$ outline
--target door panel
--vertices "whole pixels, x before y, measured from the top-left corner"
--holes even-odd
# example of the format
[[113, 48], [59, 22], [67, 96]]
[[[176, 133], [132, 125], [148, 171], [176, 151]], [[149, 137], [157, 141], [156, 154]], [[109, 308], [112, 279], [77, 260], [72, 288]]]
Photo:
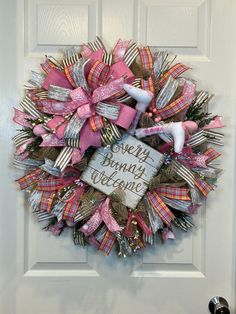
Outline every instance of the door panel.
[[[1, 247], [0, 272], [0, 313], [9, 314], [53, 313], [66, 314], [88, 314], [96, 313], [127, 314], [131, 312], [138, 314], [189, 314], [208, 313], [208, 302], [214, 295], [222, 295], [234, 306], [234, 232], [234, 204], [235, 116], [235, 98], [234, 91], [236, 79], [234, 74], [236, 45], [233, 39], [236, 14], [236, 3], [232, 0], [121, 0], [13, 0], [2, 3], [1, 17], [1, 44], [1, 68], [4, 74], [1, 78], [0, 104], [1, 112], [0, 118], [1, 124], [0, 144], [5, 149], [1, 149], [0, 162], [2, 178], [0, 182], [1, 194], [1, 206], [0, 239]], [[204, 88], [216, 94], [210, 106], [210, 111], [224, 116], [224, 122], [227, 126], [226, 130], [225, 145], [221, 150], [224, 156], [220, 163], [224, 170], [216, 190], [210, 196], [194, 219], [196, 226], [192, 233], [186, 234], [175, 229], [177, 239], [164, 245], [157, 241], [156, 245], [135, 257], [128, 259], [120, 260], [113, 251], [109, 258], [92, 248], [79, 248], [73, 245], [69, 231], [62, 234], [59, 239], [46, 232], [42, 232], [43, 224], [39, 226], [25, 204], [24, 196], [12, 181], [23, 174], [10, 166], [13, 150], [9, 142], [14, 133], [14, 128], [10, 121], [12, 114], [12, 106], [19, 102], [23, 94], [23, 82], [27, 81], [31, 69], [37, 70], [45, 54], [57, 55], [65, 47], [93, 40], [96, 35], [100, 35], [108, 46], [112, 46], [118, 38], [137, 40], [141, 44], [147, 44], [154, 48], [166, 49], [178, 54], [178, 60], [190, 65], [193, 69], [188, 75], [198, 81], [198, 89]]]

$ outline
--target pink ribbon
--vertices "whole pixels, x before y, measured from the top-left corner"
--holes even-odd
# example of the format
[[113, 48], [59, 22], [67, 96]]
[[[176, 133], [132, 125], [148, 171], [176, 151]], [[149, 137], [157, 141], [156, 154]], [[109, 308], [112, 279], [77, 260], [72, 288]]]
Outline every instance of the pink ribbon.
[[[83, 48], [82, 53], [89, 61], [85, 67], [85, 75], [92, 91], [91, 95], [90, 93], [82, 87], [78, 87], [74, 89], [64, 73], [59, 70], [54, 68], [50, 70], [42, 85], [47, 90], [52, 84], [54, 85], [71, 89], [70, 96], [72, 100], [66, 102], [51, 100], [41, 100], [37, 101], [37, 108], [45, 113], [57, 115], [53, 119], [48, 122], [47, 127], [53, 129], [54, 134], [51, 135], [42, 133], [43, 141], [40, 146], [65, 146], [63, 139], [68, 122], [64, 117], [69, 114], [74, 113], [77, 109], [77, 114], [80, 119], [86, 119], [96, 115], [96, 105], [103, 101], [112, 101], [113, 105], [117, 96], [123, 91], [124, 82], [128, 79], [133, 80], [134, 76], [132, 72], [125, 63], [121, 60], [114, 64], [110, 67], [102, 62], [104, 51], [102, 48], [94, 52], [86, 44]], [[101, 135], [100, 131], [93, 131], [90, 126], [88, 119], [81, 130], [79, 135], [80, 139], [79, 144], [79, 150], [73, 147], [72, 158], [72, 164], [79, 161], [88, 147], [92, 146], [97, 147], [101, 147]], [[126, 105], [116, 101], [116, 103], [120, 110], [118, 119], [111, 121], [125, 129], [129, 128], [136, 115], [136, 110]], [[106, 74], [110, 71], [109, 75]]]
[[18, 124], [25, 127], [32, 127], [32, 124], [27, 120], [35, 120], [35, 118], [29, 114], [26, 113], [16, 108], [14, 108], [14, 114], [13, 121]]
[[124, 41], [120, 39], [119, 39], [116, 44], [113, 51], [113, 55], [114, 61], [115, 63], [119, 61], [123, 60], [124, 57], [127, 49], [128, 49], [130, 42], [131, 41], [124, 40]]
[[112, 97], [123, 89], [124, 79], [125, 78], [120, 78], [110, 82], [103, 86], [96, 88], [93, 92], [91, 97], [80, 87], [74, 90], [70, 93], [72, 100], [77, 101], [78, 101], [80, 105], [77, 111], [79, 118], [87, 118], [95, 115], [95, 111], [93, 105], [100, 102]]
[[209, 124], [204, 126], [202, 129], [206, 130], [209, 129], [222, 128], [225, 126], [222, 123], [222, 117], [220, 116], [215, 116], [213, 120], [212, 121], [211, 120]]
[[65, 88], [71, 89], [73, 88], [71, 84], [69, 82], [65, 74], [61, 71], [55, 68], [54, 68], [50, 70], [45, 79], [42, 85], [44, 89], [45, 88], [47, 90], [49, 89], [50, 85], [53, 85]]
[[99, 206], [95, 212], [92, 216], [80, 229], [85, 235], [86, 236], [88, 236], [95, 232], [102, 222], [104, 222], [109, 230], [114, 233], [114, 232], [118, 232], [121, 231], [121, 228], [116, 221], [112, 216], [110, 210], [110, 199], [106, 198]]
[[60, 115], [64, 116], [72, 113], [81, 105], [79, 101], [72, 101], [64, 102], [53, 100], [39, 100], [38, 102], [37, 100], [37, 105], [40, 110], [41, 111], [45, 113], [56, 115]]

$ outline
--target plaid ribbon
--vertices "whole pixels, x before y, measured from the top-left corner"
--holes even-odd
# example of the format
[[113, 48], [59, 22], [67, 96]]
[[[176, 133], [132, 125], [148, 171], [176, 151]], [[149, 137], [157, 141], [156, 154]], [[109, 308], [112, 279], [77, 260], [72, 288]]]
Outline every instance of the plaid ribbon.
[[63, 210], [63, 219], [65, 220], [69, 220], [73, 222], [77, 212], [80, 205], [80, 199], [81, 197], [84, 193], [85, 189], [84, 185], [79, 187], [78, 187], [73, 190], [73, 187], [71, 190], [71, 195], [72, 196], [68, 195], [69, 199], [66, 203], [66, 204]]
[[37, 187], [36, 189], [40, 191], [49, 192], [55, 192], [62, 188], [63, 187], [62, 178], [57, 178], [50, 176], [50, 177], [44, 180], [40, 180], [40, 182], [38, 182]]
[[188, 194], [189, 193], [189, 189], [185, 188], [181, 188], [168, 186], [160, 186], [156, 189], [155, 190], [159, 195], [164, 196], [168, 198], [178, 200], [187, 201], [191, 200], [191, 199]]
[[176, 63], [178, 64], [173, 65], [167, 72], [163, 74], [159, 82], [160, 87], [163, 87], [170, 76], [174, 77], [172, 78], [176, 78], [178, 77], [183, 73], [189, 69], [189, 67], [181, 63]]
[[[155, 90], [153, 78], [151, 75], [147, 80], [141, 79], [141, 88], [145, 90], [149, 91], [153, 93], [155, 92]], [[154, 96], [153, 99], [151, 101], [150, 106], [153, 105], [155, 106], [156, 101]]]
[[45, 172], [41, 169], [37, 169], [17, 180], [15, 181], [19, 184], [20, 190], [21, 190], [25, 189], [32, 185], [33, 185], [37, 182], [38, 182], [40, 175], [44, 173]]
[[77, 201], [72, 200], [72, 201], [67, 202], [67, 203], [64, 208], [63, 211], [63, 219], [66, 220], [74, 221], [74, 218], [78, 210], [79, 204], [79, 202]]
[[20, 131], [22, 132], [20, 132], [13, 137], [13, 141], [16, 147], [18, 147], [26, 143], [29, 139], [29, 138], [26, 132]]
[[160, 217], [165, 224], [169, 226], [171, 222], [171, 221], [175, 219], [175, 217], [173, 214], [163, 201], [158, 195], [155, 191], [151, 191], [153, 192], [147, 192], [147, 198], [150, 204]]
[[77, 86], [73, 78], [73, 76], [74, 64], [70, 64], [72, 65], [65, 66], [64, 71], [65, 74], [67, 78], [71, 85], [75, 88], [77, 88]]
[[50, 213], [53, 202], [55, 195], [56, 194], [48, 191], [43, 191], [42, 194], [41, 201], [40, 199], [39, 209], [40, 211], [44, 211]]
[[107, 230], [103, 239], [99, 247], [99, 251], [100, 250], [104, 251], [108, 256], [111, 251], [115, 243], [116, 239], [115, 235], [111, 232], [112, 231]]
[[195, 182], [195, 184], [202, 194], [203, 194], [206, 198], [210, 191], [211, 192], [213, 189], [213, 187], [207, 183], [207, 182], [203, 180], [198, 178], [198, 180], [196, 177]]
[[154, 93], [154, 83], [152, 77], [150, 77], [146, 80], [142, 79], [141, 82], [141, 88], [145, 90], [147, 90], [153, 93]]
[[106, 83], [110, 69], [110, 67], [106, 64], [101, 61], [96, 61], [92, 67], [88, 75], [88, 78], [87, 78], [89, 86], [93, 89], [95, 89], [102, 85], [103, 85]]
[[145, 46], [147, 47], [139, 48], [139, 52], [141, 60], [143, 71], [144, 73], [147, 72], [151, 75], [152, 75], [153, 69], [153, 59], [152, 54], [150, 50], [149, 46]]
[[168, 105], [163, 108], [158, 109], [158, 114], [163, 118], [161, 119], [166, 119], [177, 114], [183, 110], [189, 107], [189, 104], [187, 103], [185, 98], [184, 95], [182, 95], [174, 101], [172, 102]]
[[217, 152], [214, 148], [211, 147], [207, 149], [204, 153], [204, 155], [208, 157], [207, 162], [208, 163], [214, 160], [220, 156], [221, 156], [221, 153]]
[[90, 117], [89, 120], [90, 125], [91, 129], [95, 132], [105, 127], [105, 125], [104, 118], [101, 116], [97, 115], [97, 116]]

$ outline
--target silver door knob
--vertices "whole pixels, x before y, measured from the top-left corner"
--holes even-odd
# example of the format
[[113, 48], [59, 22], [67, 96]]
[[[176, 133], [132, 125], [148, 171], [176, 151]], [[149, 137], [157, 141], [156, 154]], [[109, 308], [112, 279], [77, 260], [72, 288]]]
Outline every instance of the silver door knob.
[[212, 298], [209, 303], [209, 311], [213, 314], [230, 314], [229, 307], [227, 300], [226, 300], [222, 297], [217, 296]]

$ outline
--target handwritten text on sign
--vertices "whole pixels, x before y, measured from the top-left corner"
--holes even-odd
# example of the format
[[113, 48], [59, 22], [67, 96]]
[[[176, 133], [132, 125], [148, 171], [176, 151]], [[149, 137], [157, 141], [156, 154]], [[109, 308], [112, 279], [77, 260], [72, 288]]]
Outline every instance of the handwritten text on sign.
[[118, 143], [108, 148], [100, 148], [96, 150], [86, 169], [82, 174], [81, 179], [107, 195], [109, 195], [115, 190], [121, 188], [125, 193], [124, 204], [130, 208], [135, 208], [140, 200], [147, 190], [148, 184], [158, 171], [164, 160], [164, 156], [160, 153], [142, 142], [131, 136], [125, 135]]

